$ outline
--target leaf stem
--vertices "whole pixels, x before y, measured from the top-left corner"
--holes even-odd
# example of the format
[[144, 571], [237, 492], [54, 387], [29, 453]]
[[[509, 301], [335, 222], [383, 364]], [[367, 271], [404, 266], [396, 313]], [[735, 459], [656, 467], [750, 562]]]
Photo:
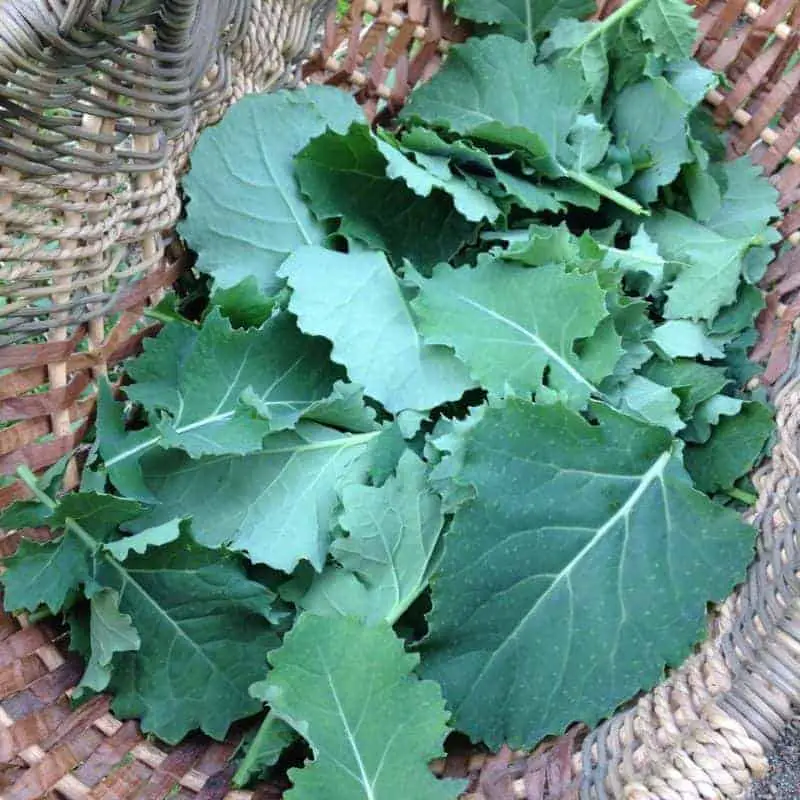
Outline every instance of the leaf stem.
[[636, 12], [636, 11], [649, 0], [629, 0], [627, 2], [601, 22], [597, 23], [589, 34], [577, 45], [570, 52], [567, 57], [573, 57], [582, 48], [586, 46], [601, 36], [612, 28], [618, 23]]
[[29, 624], [35, 624], [44, 620], [52, 618], [53, 616], [52, 612], [46, 606], [42, 606], [28, 615], [27, 620]]
[[732, 487], [725, 492], [732, 498], [739, 501], [748, 506], [752, 506], [757, 502], [758, 498], [756, 495], [734, 487]]
[[[18, 476], [26, 485], [31, 491], [37, 500], [52, 510], [57, 509], [57, 503], [43, 491], [42, 491], [34, 474], [27, 466], [19, 466], [16, 472]], [[64, 528], [69, 530], [74, 533], [90, 552], [94, 553], [99, 549], [100, 545], [81, 525], [71, 518], [67, 517], [64, 521]]]
[[623, 208], [639, 216], [649, 216], [650, 212], [637, 202], [618, 191], [607, 186], [597, 179], [587, 173], [573, 170], [565, 169], [563, 174], [570, 179], [586, 187]]
[[42, 490], [39, 486], [38, 481], [34, 473], [26, 466], [19, 466], [16, 471], [17, 475], [30, 490], [36, 499], [40, 502], [45, 505], [51, 510], [56, 509], [57, 503]]
[[268, 741], [272, 731], [274, 720], [274, 715], [268, 712], [261, 724], [254, 738], [250, 743], [242, 760], [232, 780], [232, 785], [237, 789], [242, 789], [251, 781], [258, 766], [259, 755], [263, 746], [264, 742]]
[[198, 327], [198, 322], [184, 318], [177, 315], [171, 315], [161, 312], [154, 308], [149, 308], [144, 310], [143, 315], [147, 318], [167, 324], [171, 322], [180, 322], [189, 326]]

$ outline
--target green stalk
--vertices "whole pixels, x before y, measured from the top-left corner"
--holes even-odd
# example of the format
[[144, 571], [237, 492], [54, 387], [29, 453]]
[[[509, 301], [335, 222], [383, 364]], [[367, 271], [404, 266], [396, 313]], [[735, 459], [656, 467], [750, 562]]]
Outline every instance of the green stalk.
[[242, 789], [253, 779], [254, 773], [258, 767], [257, 761], [263, 742], [269, 738], [275, 717], [272, 713], [267, 713], [260, 726], [254, 738], [250, 744], [232, 780], [232, 785], [237, 789]]
[[577, 45], [569, 52], [568, 58], [576, 55], [578, 51], [606, 33], [618, 23], [630, 16], [640, 9], [649, 0], [630, 0], [601, 22], [595, 25], [590, 33]]
[[727, 490], [726, 492], [731, 498], [739, 501], [748, 506], [752, 506], [757, 502], [758, 498], [756, 495], [734, 487]]
[[[42, 491], [34, 474], [27, 466], [20, 466], [16, 471], [18, 476], [31, 491], [35, 498], [50, 509], [55, 510], [57, 506], [56, 502], [44, 492]], [[91, 553], [95, 553], [100, 546], [88, 532], [74, 520], [70, 518], [66, 518], [64, 527], [74, 533], [78, 538]]]
[[649, 216], [650, 212], [637, 202], [618, 191], [607, 186], [587, 173], [566, 169], [563, 174], [570, 179], [586, 187], [623, 208], [639, 216]]
[[163, 313], [154, 308], [149, 308], [144, 310], [143, 315], [147, 318], [167, 324], [172, 322], [179, 321], [192, 326], [197, 327], [198, 323], [192, 320], [181, 318], [177, 321], [175, 316]]

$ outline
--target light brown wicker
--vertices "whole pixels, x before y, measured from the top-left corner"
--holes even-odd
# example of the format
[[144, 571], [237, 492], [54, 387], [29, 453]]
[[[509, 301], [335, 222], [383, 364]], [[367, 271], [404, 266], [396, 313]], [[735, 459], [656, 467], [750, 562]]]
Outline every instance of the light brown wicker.
[[[210, 60], [213, 93], [203, 96], [197, 70], [185, 76], [187, 92], [165, 97], [163, 117], [152, 112], [154, 84], [131, 100], [137, 111], [81, 118], [120, 140], [85, 139], [98, 154], [137, 140], [145, 172], [122, 171], [120, 198], [109, 200], [107, 185], [88, 168], [78, 182], [70, 171], [60, 180], [33, 171], [24, 179], [4, 161], [0, 177], [9, 198], [0, 212], [0, 246], [0, 263], [2, 280], [14, 276], [16, 287], [0, 286], [16, 303], [11, 311], [0, 310], [11, 343], [0, 349], [0, 419], [15, 423], [0, 432], [0, 462], [5, 472], [25, 458], [36, 468], [53, 462], [79, 439], [90, 416], [92, 379], [133, 350], [151, 329], [140, 315], [148, 297], [169, 283], [177, 266], [161, 259], [164, 231], [177, 215], [174, 181], [197, 130], [244, 91], [273, 86], [305, 43], [318, 6], [254, 0], [248, 24], [226, 28], [231, 38], [202, 54]], [[433, 766], [440, 773], [470, 777], [469, 800], [602, 800], [684, 800], [741, 798], [752, 776], [764, 773], [766, 752], [781, 730], [800, 688], [800, 603], [797, 522], [800, 511], [800, 363], [792, 334], [800, 313], [800, 251], [791, 247], [772, 265], [764, 283], [769, 305], [759, 321], [762, 337], [752, 357], [768, 362], [763, 379], [777, 402], [779, 438], [770, 462], [756, 478], [760, 498], [753, 520], [760, 530], [758, 553], [745, 585], [711, 617], [708, 641], [665, 683], [591, 733], [579, 727], [530, 755], [505, 751], [492, 757], [466, 749]], [[65, 651], [59, 630], [0, 615], [0, 797], [5, 798], [96, 798], [269, 800], [281, 796], [282, 785], [263, 785], [253, 793], [230, 790], [232, 745], [192, 739], [170, 752], [143, 738], [133, 723], [116, 721], [102, 697], [72, 712], [66, 697], [80, 676], [80, 665]], [[794, 59], [800, 34], [800, 0], [761, 2], [712, 0], [697, 7], [701, 30], [697, 58], [727, 74], [728, 88], [708, 95], [719, 122], [729, 128], [732, 154], [748, 152], [771, 175], [782, 196], [781, 232], [794, 245], [800, 238], [800, 68]], [[355, 0], [350, 17], [338, 26], [331, 16], [317, 51], [302, 72], [307, 81], [334, 83], [354, 92], [369, 118], [396, 112], [413, 86], [435, 70], [449, 44], [464, 37], [436, 0]], [[3, 16], [7, 9], [81, 7], [82, 3], [0, 2], [0, 79], [6, 79]], [[101, 264], [121, 270], [111, 255], [123, 245], [131, 275], [107, 280]], [[142, 56], [117, 38], [103, 64]], [[157, 117], [147, 136], [128, 127], [146, 108]], [[124, 94], [117, 85], [90, 88], [90, 97]], [[225, 4], [231, 20], [244, 22], [242, 1]], [[16, 535], [0, 538], [0, 560], [15, 548]], [[42, 231], [41, 204], [61, 225]], [[94, 281], [66, 290], [67, 280], [83, 272]], [[13, 234], [28, 224], [35, 249]], [[40, 296], [57, 301], [44, 313], [33, 301]], [[50, 235], [60, 258], [43, 257]], [[16, 129], [0, 141], [14, 144], [22, 134]], [[43, 39], [57, 35], [51, 17]], [[0, 502], [11, 500], [18, 490], [6, 488]], [[82, 113], [83, 93], [76, 91], [76, 110]], [[46, 292], [11, 295], [38, 286]], [[178, 136], [164, 145], [161, 132]], [[219, 33], [219, 15], [209, 23]], [[158, 166], [148, 158], [160, 151]], [[26, 55], [29, 71], [39, 70]]]
[[[331, 6], [330, 0], [256, 0], [113, 3], [90, 0], [3, 0], [0, 4], [0, 476], [9, 475], [23, 461], [35, 470], [47, 467], [72, 450], [85, 434], [93, 405], [93, 381], [133, 351], [149, 330], [141, 309], [176, 279], [179, 260], [163, 256], [180, 209], [176, 183], [199, 129], [219, 119], [229, 104], [246, 92], [267, 90], [294, 76], [294, 68]], [[19, 496], [20, 486], [0, 482], [0, 506]]]

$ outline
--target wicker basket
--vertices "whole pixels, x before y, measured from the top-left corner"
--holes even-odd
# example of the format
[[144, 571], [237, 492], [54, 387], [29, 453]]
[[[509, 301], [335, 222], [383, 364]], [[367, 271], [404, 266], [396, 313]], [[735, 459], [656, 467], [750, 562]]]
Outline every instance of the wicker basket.
[[[82, 3], [0, 0], [0, 76], [20, 76], [10, 107], [20, 112], [0, 133], [0, 281], [0, 294], [11, 301], [0, 308], [0, 424], [0, 462], [6, 474], [22, 460], [41, 469], [72, 449], [90, 421], [93, 379], [133, 351], [152, 328], [142, 318], [144, 305], [176, 276], [180, 257], [164, 258], [165, 232], [179, 213], [174, 183], [197, 131], [243, 92], [276, 86], [308, 41], [319, 6], [298, 0], [236, 0], [204, 20], [177, 19], [155, 35], [147, 29], [134, 41], [108, 22], [84, 18], [71, 34], [37, 9], [74, 8]], [[579, 727], [531, 754], [504, 752], [492, 757], [466, 749], [435, 765], [437, 772], [471, 778], [468, 800], [602, 800], [685, 800], [742, 797], [752, 777], [765, 773], [767, 752], [791, 714], [791, 700], [800, 692], [800, 558], [794, 520], [800, 513], [800, 383], [792, 334], [800, 313], [800, 259], [794, 247], [773, 263], [764, 281], [769, 305], [759, 322], [762, 337], [752, 356], [767, 363], [763, 378], [778, 406], [779, 440], [768, 466], [755, 478], [761, 496], [753, 519], [760, 529], [758, 553], [745, 585], [714, 614], [706, 643], [660, 687], [591, 733]], [[0, 615], [0, 795], [4, 798], [99, 798], [267, 800], [281, 796], [282, 785], [261, 786], [253, 793], [230, 790], [232, 743], [211, 743], [196, 737], [169, 751], [142, 737], [134, 723], [115, 720], [104, 697], [71, 711], [67, 697], [82, 671], [50, 626]], [[728, 90], [708, 94], [720, 124], [729, 127], [731, 154], [751, 153], [781, 191], [781, 233], [794, 245], [800, 235], [800, 64], [788, 67], [800, 40], [800, 0], [716, 1], [699, 4], [698, 59], [728, 75]], [[302, 71], [305, 80], [339, 85], [355, 93], [370, 119], [395, 113], [415, 84], [432, 73], [450, 44], [464, 37], [436, 0], [357, 0], [342, 25], [329, 18], [321, 43]], [[52, 96], [72, 112], [45, 127], [45, 108], [56, 104], [30, 93], [30, 74], [51, 78]], [[62, 60], [78, 46], [97, 56], [112, 78], [102, 81]], [[62, 162], [41, 156], [43, 147], [59, 153], [81, 142], [81, 170], [51, 169]], [[217, 46], [196, 52], [198, 25], [212, 26]], [[32, 64], [24, 44], [33, 38], [44, 57]], [[14, 550], [16, 535], [0, 538], [0, 559]], [[139, 83], [114, 79], [122, 67], [139, 75]], [[0, 504], [18, 496], [18, 486], [0, 488]], [[30, 131], [43, 129], [61, 141], [39, 140]], [[61, 83], [74, 89], [68, 102]], [[141, 30], [141, 18], [125, 29]]]
[[[149, 2], [153, 10], [94, 12], [93, 8], [119, 5], [88, 0], [4, 0], [0, 5], [0, 436], [0, 475], [11, 475], [23, 461], [36, 471], [51, 465], [75, 447], [87, 429], [93, 405], [93, 380], [134, 351], [150, 331], [142, 316], [142, 307], [176, 279], [179, 261], [164, 257], [167, 235], [181, 211], [176, 182], [200, 128], [219, 119], [229, 104], [246, 92], [267, 90], [293, 77], [294, 67], [331, 5], [330, 0], [233, 0], [229, 2]], [[7, 481], [0, 483], [0, 506], [16, 498], [22, 488]], [[72, 469], [66, 483], [75, 482], [76, 470]]]

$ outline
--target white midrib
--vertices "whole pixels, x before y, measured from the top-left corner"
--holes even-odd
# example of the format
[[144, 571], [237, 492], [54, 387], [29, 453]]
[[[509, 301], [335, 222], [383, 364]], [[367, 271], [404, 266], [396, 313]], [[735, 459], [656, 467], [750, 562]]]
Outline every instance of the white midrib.
[[367, 800], [376, 800], [373, 787], [360, 754], [360, 749], [351, 730], [335, 686], [331, 678], [330, 673], [322, 653], [319, 649], [318, 651], [321, 661], [325, 669], [328, 684], [346, 735], [347, 741], [353, 753], [360, 774], [361, 780]]
[[546, 353], [549, 358], [560, 366], [577, 381], [588, 388], [593, 395], [597, 396], [600, 390], [589, 381], [558, 353], [537, 335], [518, 323], [472, 299], [463, 295], [459, 295], [460, 300], [511, 328], [526, 337]]
[[219, 665], [212, 661], [203, 648], [193, 639], [182, 628], [161, 605], [142, 585], [139, 581], [134, 578], [134, 572], [124, 568], [115, 558], [104, 552], [102, 556], [105, 562], [120, 575], [122, 584], [119, 590], [119, 599], [120, 605], [128, 585], [135, 587], [142, 599], [149, 605], [159, 617], [163, 618], [174, 631], [176, 638], [183, 640], [195, 652], [199, 655], [202, 661], [206, 663], [211, 672], [222, 676], [224, 681], [235, 691], [236, 688], [227, 675], [226, 671], [221, 669]]
[[[208, 416], [194, 422], [175, 428], [175, 433], [180, 435], [210, 425], [229, 420], [236, 414], [236, 408], [225, 412]], [[119, 453], [105, 462], [105, 466], [109, 468], [156, 445], [164, 437], [156, 435], [133, 447]], [[273, 402], [267, 402], [263, 405], [285, 405], [292, 402], [303, 402], [299, 401], [282, 400]]]
[[472, 690], [459, 705], [459, 709], [466, 702], [482, 680], [498, 656], [510, 642], [514, 640], [529, 620], [562, 582], [568, 578], [572, 571], [583, 559], [590, 550], [622, 519], [626, 518], [652, 483], [663, 475], [664, 470], [672, 455], [671, 450], [666, 450], [641, 477], [638, 485], [625, 502], [598, 530], [595, 534], [561, 571], [556, 573], [550, 585], [492, 654], [474, 680]]

